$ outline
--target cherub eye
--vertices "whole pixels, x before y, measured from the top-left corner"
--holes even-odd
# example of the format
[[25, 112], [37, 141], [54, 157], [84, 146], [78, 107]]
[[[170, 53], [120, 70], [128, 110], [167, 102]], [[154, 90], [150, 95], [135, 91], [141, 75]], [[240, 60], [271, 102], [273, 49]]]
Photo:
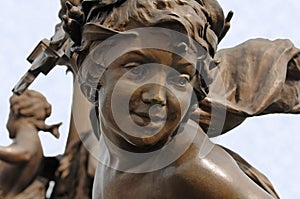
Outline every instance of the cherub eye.
[[190, 80], [190, 76], [185, 74], [181, 74], [181, 75], [174, 77], [171, 79], [172, 83], [176, 85], [176, 86], [185, 87]]
[[144, 70], [143, 69], [142, 67], [135, 67], [131, 69], [130, 72], [135, 75], [143, 75]]
[[141, 78], [143, 77], [145, 73], [145, 69], [144, 68], [140, 63], [133, 62], [129, 63], [123, 66], [128, 69], [128, 74], [130, 79], [134, 79]]
[[189, 81], [184, 77], [179, 77], [178, 80], [178, 84], [183, 85], [187, 85], [185, 84]]

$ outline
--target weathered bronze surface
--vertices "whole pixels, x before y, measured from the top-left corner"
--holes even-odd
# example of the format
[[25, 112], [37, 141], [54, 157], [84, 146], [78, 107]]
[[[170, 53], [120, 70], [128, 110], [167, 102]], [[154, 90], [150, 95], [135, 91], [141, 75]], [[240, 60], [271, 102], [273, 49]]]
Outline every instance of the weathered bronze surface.
[[[221, 7], [216, 0], [105, 0], [62, 1], [62, 8], [59, 13], [62, 22], [56, 26], [56, 33], [41, 51], [38, 46], [30, 58], [34, 66], [27, 72], [35, 77], [41, 72], [46, 74], [57, 64], [67, 65], [74, 74], [74, 83], [72, 113], [68, 140], [65, 152], [62, 157], [48, 158], [43, 157], [42, 150], [37, 134], [38, 130], [52, 130], [56, 136], [57, 126], [45, 126], [44, 121], [50, 114], [49, 105], [41, 95], [33, 91], [24, 91], [35, 78], [22, 78], [13, 91], [21, 96], [12, 96], [11, 101], [11, 111], [8, 123], [8, 130], [14, 142], [11, 146], [0, 148], [1, 169], [0, 186], [2, 197], [10, 198], [22, 193], [24, 199], [29, 190], [40, 191], [41, 196], [51, 180], [56, 182], [50, 198], [93, 198], [97, 199], [138, 198], [279, 198], [270, 181], [235, 152], [211, 142], [209, 138], [225, 133], [239, 125], [248, 117], [272, 113], [299, 113], [300, 66], [299, 51], [289, 40], [280, 40], [252, 39], [230, 49], [217, 50], [218, 44], [230, 28], [231, 11], [225, 18]], [[43, 189], [33, 188], [42, 176], [45, 183], [40, 185]], [[51, 163], [52, 167], [43, 166], [43, 162]], [[25, 172], [29, 167], [31, 172]]]

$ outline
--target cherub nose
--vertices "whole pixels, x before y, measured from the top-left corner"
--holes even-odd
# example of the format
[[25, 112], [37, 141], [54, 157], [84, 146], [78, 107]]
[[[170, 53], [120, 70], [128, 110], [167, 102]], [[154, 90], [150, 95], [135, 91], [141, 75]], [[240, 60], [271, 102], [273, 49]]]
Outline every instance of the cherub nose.
[[146, 103], [157, 104], [164, 105], [162, 106], [166, 105], [166, 89], [164, 85], [156, 84], [149, 84], [144, 90], [142, 94], [142, 100]]

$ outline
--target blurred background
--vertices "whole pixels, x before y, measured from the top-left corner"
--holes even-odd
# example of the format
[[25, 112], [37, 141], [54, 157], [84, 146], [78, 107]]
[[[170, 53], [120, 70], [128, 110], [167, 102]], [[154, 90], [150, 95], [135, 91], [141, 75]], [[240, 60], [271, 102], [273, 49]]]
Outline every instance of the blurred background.
[[[299, 156], [300, 144], [300, 115], [289, 115], [276, 114], [247, 119], [244, 123], [225, 135], [218, 137], [215, 141], [237, 152], [254, 166], [268, 176], [283, 199], [298, 198], [300, 191], [299, 183], [300, 179], [300, 160]], [[2, 8], [0, 14], [0, 23], [1, 27], [0, 36], [0, 64], [1, 68], [0, 77], [0, 145], [8, 145], [10, 141], [5, 127], [9, 111], [9, 105], [8, 100], [12, 93], [12, 89], [21, 76], [25, 73], [31, 65], [25, 60], [41, 39], [51, 37], [54, 32], [54, 27], [59, 21], [57, 14], [60, 6], [59, 0], [32, 0], [24, 1], [10, 0], [2, 2]], [[234, 46], [250, 38], [267, 38], [272, 40], [278, 38], [289, 38], [296, 46], [300, 48], [299, 26], [300, 16], [300, 1], [292, 0], [276, 0], [270, 1], [266, 0], [254, 1], [246, 0], [237, 2], [232, 0], [219, 0], [226, 15], [230, 9], [235, 12], [231, 24], [231, 28], [219, 46], [219, 49]], [[45, 155], [52, 156], [63, 153], [67, 136], [70, 114], [72, 86], [72, 75], [66, 72], [66, 67], [58, 66], [47, 76], [40, 75], [30, 88], [43, 93], [52, 105], [52, 114], [46, 123], [64, 122], [60, 128], [61, 136], [58, 141], [47, 133], [40, 133]]]

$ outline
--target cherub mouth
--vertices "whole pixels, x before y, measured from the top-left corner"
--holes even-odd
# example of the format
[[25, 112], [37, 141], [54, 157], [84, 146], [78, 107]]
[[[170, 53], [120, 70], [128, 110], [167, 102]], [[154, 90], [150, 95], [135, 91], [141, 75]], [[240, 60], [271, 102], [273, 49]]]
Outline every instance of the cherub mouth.
[[134, 121], [139, 125], [144, 126], [148, 125], [151, 121], [151, 120], [148, 114], [144, 113], [138, 113], [132, 112], [131, 115]]
[[130, 112], [131, 116], [135, 123], [136, 123], [141, 126], [145, 126], [151, 124], [149, 123], [159, 124], [163, 123], [166, 119], [166, 118], [163, 114], [149, 115], [149, 113], [143, 112]]

